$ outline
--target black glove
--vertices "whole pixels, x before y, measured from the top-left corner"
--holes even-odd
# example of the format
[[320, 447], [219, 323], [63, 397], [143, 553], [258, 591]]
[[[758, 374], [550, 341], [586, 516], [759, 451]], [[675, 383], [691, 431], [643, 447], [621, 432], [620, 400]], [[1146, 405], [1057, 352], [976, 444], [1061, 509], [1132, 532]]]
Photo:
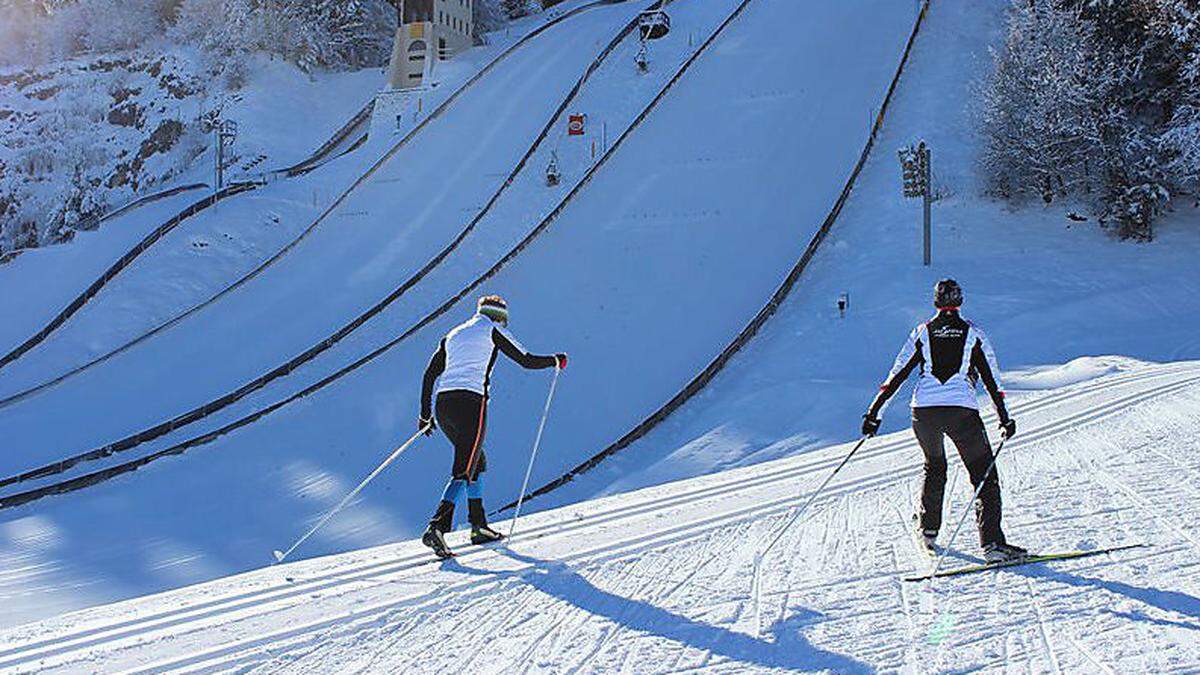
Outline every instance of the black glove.
[[1000, 427], [1002, 438], [1006, 439], [1010, 439], [1016, 435], [1016, 425], [1015, 420], [1009, 419], [1001, 422]]
[[863, 421], [861, 429], [863, 436], [874, 436], [880, 428], [881, 422], [878, 418], [868, 413], [863, 415]]
[[425, 436], [430, 436], [436, 428], [436, 423], [432, 415], [427, 417], [423, 415], [418, 417], [418, 430], [424, 430]]
[[565, 353], [557, 353], [554, 357], [556, 360], [556, 366], [558, 370], [564, 370], [567, 368], [568, 360], [568, 355]]

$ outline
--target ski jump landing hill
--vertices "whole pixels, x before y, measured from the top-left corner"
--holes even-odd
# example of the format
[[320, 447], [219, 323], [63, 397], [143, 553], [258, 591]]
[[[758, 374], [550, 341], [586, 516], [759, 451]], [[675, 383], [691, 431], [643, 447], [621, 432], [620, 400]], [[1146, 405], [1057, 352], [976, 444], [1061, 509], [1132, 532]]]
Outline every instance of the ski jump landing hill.
[[[513, 299], [513, 328], [533, 350], [569, 350], [575, 358], [562, 384], [535, 481], [545, 480], [589, 457], [675, 393], [740, 331], [790, 270], [837, 199], [862, 151], [918, 16], [915, 4], [863, 2], [848, 8], [755, 0], [672, 4], [673, 31], [652, 46], [651, 74], [641, 75], [632, 66], [637, 41], [629, 39], [584, 89], [578, 104], [594, 124], [612, 116], [613, 147], [594, 168], [561, 139], [557, 148], [565, 166], [561, 194], [548, 196], [541, 175], [549, 144], [486, 221], [416, 287], [320, 358], [226, 409], [135, 450], [139, 456], [205, 433], [293, 394], [419, 324], [467, 287], [472, 292], [404, 340], [335, 382], [241, 429], [122, 478], [11, 510], [5, 517], [52, 521], [94, 559], [51, 566], [42, 579], [108, 578], [106, 598], [258, 566], [266, 552], [299, 531], [413, 426], [419, 372], [440, 335], [467, 314], [477, 294], [497, 291]], [[266, 273], [187, 321], [78, 377], [0, 411], [19, 453], [5, 455], [5, 475], [105, 443], [222, 393], [311, 346], [360, 313], [421, 265], [470, 217], [472, 195], [488, 196], [547, 118], [528, 111], [553, 108], [586, 65], [645, 4], [620, 3], [584, 12], [548, 31], [496, 69], [405, 148], [403, 172], [382, 168], [330, 214], [337, 227], [319, 228]], [[314, 554], [411, 535], [420, 527], [446, 473], [447, 450], [436, 440], [422, 443], [305, 553]], [[516, 493], [546, 380], [499, 365], [493, 401], [488, 488], [495, 506]], [[167, 550], [189, 551], [165, 568], [130, 561]], [[47, 426], [47, 414], [71, 410], [72, 423]], [[787, 41], [773, 38], [778, 25], [795, 25]], [[509, 262], [481, 285], [474, 282], [505, 258]], [[464, 128], [483, 134], [464, 147]]]

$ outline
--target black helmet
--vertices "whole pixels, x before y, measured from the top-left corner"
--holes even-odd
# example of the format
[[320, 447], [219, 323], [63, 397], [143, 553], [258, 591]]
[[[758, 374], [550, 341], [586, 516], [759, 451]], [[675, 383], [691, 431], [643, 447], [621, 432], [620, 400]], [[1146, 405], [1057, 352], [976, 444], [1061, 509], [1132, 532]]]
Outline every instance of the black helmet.
[[937, 282], [934, 291], [934, 306], [939, 309], [960, 307], [963, 303], [963, 294], [962, 289], [954, 279], [947, 278]]

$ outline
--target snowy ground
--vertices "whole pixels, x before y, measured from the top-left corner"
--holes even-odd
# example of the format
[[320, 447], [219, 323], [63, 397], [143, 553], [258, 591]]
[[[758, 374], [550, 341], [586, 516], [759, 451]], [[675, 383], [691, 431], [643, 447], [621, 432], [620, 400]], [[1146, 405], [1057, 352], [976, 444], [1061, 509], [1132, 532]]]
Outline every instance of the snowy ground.
[[[1178, 507], [1197, 498], [1200, 362], [1160, 365], [1125, 364], [1125, 371], [1029, 395], [1013, 406], [1025, 429], [1006, 449], [1001, 468], [1008, 534], [1012, 540], [1046, 551], [1145, 542], [1153, 546], [1115, 555], [943, 580], [934, 586], [901, 582], [898, 576], [926, 565], [907, 530], [919, 463], [911, 434], [902, 432], [873, 440], [836, 479], [803, 522], [789, 530], [761, 568], [763, 590], [757, 607], [750, 592], [755, 552], [803, 495], [821, 481], [849, 447], [833, 446], [794, 457], [539, 513], [522, 521], [512, 548], [467, 549], [454, 561], [437, 563], [414, 541], [271, 568], [147, 598], [80, 612], [0, 633], [0, 669], [58, 671], [353, 672], [443, 671], [492, 672], [723, 672], [808, 670], [859, 671], [1184, 672], [1200, 664], [1200, 567], [1195, 562], [1200, 511]], [[955, 467], [947, 512], [957, 516], [970, 496], [966, 477]], [[972, 532], [966, 530], [953, 545], [952, 565], [978, 560]]]
[[[912, 6], [867, 2], [848, 14], [832, 5], [819, 12], [774, 0], [754, 4], [717, 40], [539, 240], [478, 292], [499, 291], [515, 298], [513, 329], [535, 350], [567, 349], [576, 358], [560, 387], [541, 475], [578, 460], [688, 378], [767, 293], [812, 230], [789, 227], [798, 213], [815, 223], [837, 192], [866, 132], [860, 121], [830, 111], [843, 108], [867, 109], [883, 95], [915, 16]], [[309, 347], [404, 280], [462, 227], [482, 197], [494, 189], [551, 114], [534, 119], [519, 104], [496, 108], [517, 81], [541, 71], [537, 99], [554, 106], [562, 99], [544, 79], [551, 71], [564, 90], [639, 7], [620, 3], [584, 13], [549, 31], [493, 74], [405, 150], [428, 161], [388, 164], [335, 212], [335, 219], [252, 283], [173, 329], [79, 377], [0, 411], [0, 417], [20, 451], [0, 458], [7, 474], [103, 444], [221, 394]], [[255, 567], [263, 547], [300, 530], [412, 429], [418, 375], [435, 343], [474, 303], [471, 299], [356, 373], [235, 434], [88, 491], [14, 509], [5, 517], [46, 516], [90, 556], [40, 571], [51, 585], [83, 583], [115, 600]], [[8, 494], [145, 455], [271, 404], [390, 340], [483, 271], [537, 223], [547, 203], [545, 184], [523, 177], [487, 221], [415, 290], [323, 356], [216, 414], [136, 449], [4, 490]], [[423, 443], [372, 488], [373, 498], [314, 540], [313, 554], [379, 543], [419, 531], [446, 472], [445, 444], [441, 437]], [[499, 364], [493, 399], [490, 493], [497, 502], [517, 492], [522, 462], [547, 382]], [[675, 7], [674, 60], [660, 44], [654, 67], [669, 71], [687, 51], [690, 29], [700, 39], [731, 11], [732, 2], [681, 2]], [[596, 73], [598, 91], [633, 93], [643, 103], [658, 88], [633, 86], [640, 79], [627, 51], [610, 74]], [[804, 39], [760, 49], [749, 38], [802, 14], [808, 18]], [[456, 161], [462, 130], [501, 123], [510, 133], [490, 133], [465, 161]], [[796, 136], [782, 144], [764, 120], [783, 118], [809, 97], [819, 105], [801, 107]], [[738, 136], [714, 134], [706, 120], [722, 117], [749, 130]], [[865, 26], [878, 38], [867, 51], [840, 38]], [[638, 108], [613, 95], [613, 133]], [[463, 180], [430, 192], [428, 181], [443, 175], [442, 160]], [[726, 310], [681, 331], [717, 298]], [[833, 71], [812, 57], [837, 49], [843, 64]], [[587, 47], [549, 63], [541, 56], [579, 42]], [[117, 546], [95, 526], [138, 534]], [[58, 410], [71, 410], [72, 425], [48, 425], [47, 418]], [[788, 165], [788, 173], [753, 169], [761, 163]], [[807, 190], [794, 191], [794, 174], [807, 176]], [[628, 371], [630, 377], [613, 379], [614, 367]], [[672, 350], [658, 349], [670, 333]]]

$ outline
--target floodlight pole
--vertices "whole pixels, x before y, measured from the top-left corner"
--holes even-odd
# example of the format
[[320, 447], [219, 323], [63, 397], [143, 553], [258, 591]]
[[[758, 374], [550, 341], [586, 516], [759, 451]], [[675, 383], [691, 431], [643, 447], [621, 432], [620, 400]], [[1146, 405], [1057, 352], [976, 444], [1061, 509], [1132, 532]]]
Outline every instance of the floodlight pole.
[[931, 266], [931, 164], [930, 151], [923, 141], [918, 148], [920, 155], [920, 162], [922, 174], [923, 202], [924, 266]]

